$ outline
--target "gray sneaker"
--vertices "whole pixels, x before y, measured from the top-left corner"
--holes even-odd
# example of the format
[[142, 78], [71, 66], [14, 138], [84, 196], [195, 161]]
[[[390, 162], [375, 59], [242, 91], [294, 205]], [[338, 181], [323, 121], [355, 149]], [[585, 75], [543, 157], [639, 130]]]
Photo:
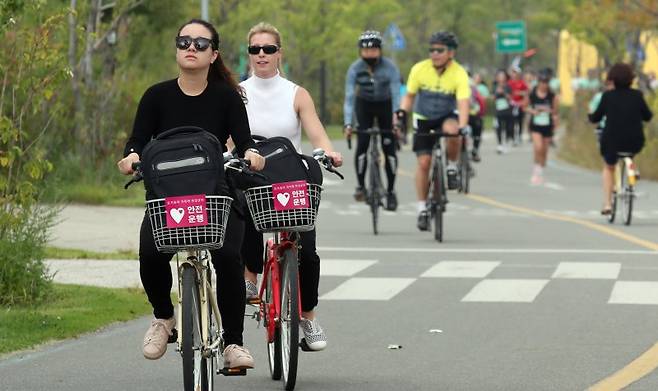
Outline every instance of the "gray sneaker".
[[144, 357], [151, 360], [155, 360], [161, 358], [166, 351], [169, 338], [172, 334], [172, 329], [175, 327], [176, 321], [174, 316], [168, 319], [154, 319], [151, 324], [145, 335], [143, 343], [143, 353]]
[[249, 369], [254, 367], [254, 360], [248, 350], [242, 346], [234, 344], [230, 344], [225, 348], [223, 353], [224, 363], [224, 367], [234, 369], [238, 368], [241, 369]]
[[246, 300], [248, 301], [258, 299], [259, 295], [258, 287], [257, 287], [256, 283], [253, 282], [249, 280], [245, 280], [246, 296]]
[[318, 322], [317, 318], [310, 320], [303, 318], [300, 321], [300, 325], [304, 335], [304, 341], [309, 350], [316, 351], [320, 351], [326, 348], [327, 344], [327, 338], [322, 328]]

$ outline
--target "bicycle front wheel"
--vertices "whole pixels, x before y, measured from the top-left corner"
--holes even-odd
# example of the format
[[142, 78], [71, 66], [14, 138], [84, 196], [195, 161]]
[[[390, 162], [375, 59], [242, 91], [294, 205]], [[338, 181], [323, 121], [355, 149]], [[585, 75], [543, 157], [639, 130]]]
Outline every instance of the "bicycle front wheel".
[[442, 169], [440, 161], [437, 160], [434, 164], [432, 170], [432, 197], [433, 195], [432, 203], [433, 211], [432, 211], [434, 227], [434, 237], [438, 242], [442, 242], [443, 236], [443, 216], [445, 200], [444, 198], [445, 190], [442, 174]]
[[208, 374], [208, 360], [203, 357], [203, 344], [201, 330], [201, 306], [198, 288], [196, 268], [188, 264], [184, 264], [182, 274], [182, 325], [182, 341], [181, 346], [183, 365], [183, 378], [185, 391], [209, 391], [208, 375], [212, 376], [212, 373]]
[[368, 203], [369, 203], [372, 215], [373, 232], [376, 236], [378, 233], [378, 223], [379, 209], [381, 205], [381, 200], [382, 196], [381, 191], [381, 179], [380, 175], [379, 168], [377, 161], [372, 161], [369, 168], [369, 180]]
[[460, 186], [460, 192], [468, 195], [470, 188], [470, 180], [471, 172], [470, 163], [470, 159], [468, 155], [468, 151], [465, 145], [466, 141], [464, 139], [460, 157], [460, 177], [461, 181]]
[[299, 346], [299, 330], [300, 312], [299, 293], [298, 270], [297, 252], [292, 249], [289, 249], [284, 252], [283, 259], [281, 285], [281, 304], [280, 329], [282, 372], [285, 390], [289, 391], [294, 389], [296, 381]]
[[634, 198], [633, 187], [629, 182], [628, 171], [625, 164], [623, 164], [621, 170], [621, 193], [622, 209], [624, 221], [624, 225], [630, 225], [632, 219], [633, 199]]

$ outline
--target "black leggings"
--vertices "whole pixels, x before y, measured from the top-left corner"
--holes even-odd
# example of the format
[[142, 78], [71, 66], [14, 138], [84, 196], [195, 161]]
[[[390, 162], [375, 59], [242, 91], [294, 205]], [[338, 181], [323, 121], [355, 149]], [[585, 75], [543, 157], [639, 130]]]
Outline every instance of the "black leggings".
[[478, 150], [481, 143], [481, 136], [483, 128], [483, 121], [481, 116], [475, 115], [469, 115], [469, 125], [471, 128], [472, 132], [473, 146], [474, 150]]
[[[389, 131], [393, 128], [392, 119], [392, 104], [391, 100], [380, 102], [372, 102], [357, 98], [355, 108], [358, 124], [358, 130], [365, 130], [374, 126], [375, 117], [380, 130]], [[390, 193], [394, 190], [397, 167], [396, 145], [394, 136], [391, 133], [381, 134], [381, 143], [383, 152], [385, 156], [385, 167], [388, 185], [387, 189]], [[357, 134], [357, 144], [355, 156], [355, 165], [357, 174], [358, 186], [364, 187], [367, 162], [367, 153], [370, 140], [370, 135], [366, 134]]]
[[[217, 300], [221, 316], [224, 333], [225, 344], [243, 344], [243, 327], [245, 308], [245, 288], [243, 275], [244, 271], [239, 252], [243, 237], [244, 229], [244, 221], [232, 207], [229, 218], [223, 248], [211, 251], [212, 262], [216, 272], [217, 280]], [[156, 318], [167, 319], [174, 315], [174, 308], [171, 301], [172, 275], [169, 263], [173, 255], [159, 252], [155, 246], [150, 223], [146, 215], [141, 226], [139, 255], [141, 280], [149, 300], [153, 307], [153, 313]]]
[[496, 132], [499, 146], [503, 144], [503, 131], [505, 131], [505, 140], [508, 141], [514, 139], [514, 117], [510, 114], [497, 114], [497, 125]]
[[[311, 311], [318, 305], [318, 291], [320, 276], [320, 259], [316, 250], [316, 231], [314, 230], [300, 233], [299, 268], [300, 291], [302, 311], [307, 312]], [[263, 241], [263, 234], [258, 232], [254, 226], [249, 215], [247, 214], [245, 229], [245, 236], [241, 252], [246, 268], [250, 271], [259, 274], [263, 272], [263, 266], [265, 253]]]

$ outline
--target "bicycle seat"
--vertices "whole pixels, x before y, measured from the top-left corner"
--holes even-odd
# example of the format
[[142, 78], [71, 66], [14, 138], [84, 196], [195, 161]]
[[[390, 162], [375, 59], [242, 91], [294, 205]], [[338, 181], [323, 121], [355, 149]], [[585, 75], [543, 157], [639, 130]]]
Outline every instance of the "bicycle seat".
[[617, 152], [617, 156], [620, 157], [630, 157], [632, 158], [635, 154], [630, 152]]

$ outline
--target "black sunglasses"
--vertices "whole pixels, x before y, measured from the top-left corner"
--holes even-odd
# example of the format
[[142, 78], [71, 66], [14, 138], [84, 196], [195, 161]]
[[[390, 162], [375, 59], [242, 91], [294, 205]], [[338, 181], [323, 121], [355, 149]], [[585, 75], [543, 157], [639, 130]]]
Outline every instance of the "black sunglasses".
[[187, 36], [177, 36], [175, 40], [176, 42], [176, 47], [181, 50], [185, 50], [189, 48], [193, 43], [196, 50], [200, 51], [204, 51], [211, 47], [212, 43], [211, 39], [203, 37], [191, 38], [193, 37]]
[[429, 53], [436, 53], [441, 54], [447, 51], [449, 49], [445, 48], [441, 48], [431, 47], [428, 49]]
[[272, 54], [276, 53], [279, 49], [278, 46], [274, 45], [270, 45], [260, 46], [259, 46], [252, 45], [248, 46], [248, 53], [252, 55], [256, 55], [260, 53], [261, 49], [262, 49], [265, 54]]

